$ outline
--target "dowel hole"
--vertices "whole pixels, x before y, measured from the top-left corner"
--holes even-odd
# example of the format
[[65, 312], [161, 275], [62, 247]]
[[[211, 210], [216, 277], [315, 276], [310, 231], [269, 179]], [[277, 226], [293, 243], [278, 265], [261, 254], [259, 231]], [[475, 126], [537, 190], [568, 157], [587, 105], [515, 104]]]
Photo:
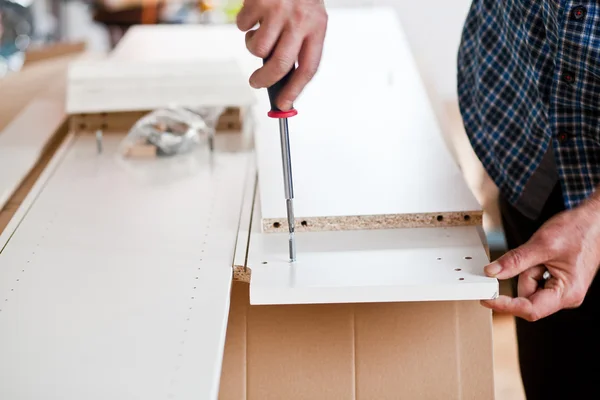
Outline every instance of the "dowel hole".
[[304, 227], [306, 227], [308, 225], [307, 221], [301, 221], [301, 225]]
[[267, 262], [265, 261], [263, 261], [262, 264], [267, 264]]
[[464, 221], [470, 221], [471, 218], [470, 215], [465, 215], [464, 217]]
[[274, 224], [273, 222], [273, 227], [276, 228], [280, 228], [281, 224], [279, 222], [275, 222]]
[[442, 220], [443, 222], [444, 217], [442, 215], [438, 215], [437, 217], [437, 221], [441, 222]]
[[465, 258], [466, 260], [470, 260], [473, 258], [469, 256], [466, 256]]
[[437, 260], [440, 261], [443, 259], [440, 257], [438, 257]]
[[459, 281], [464, 281], [464, 278], [459, 278]]
[[462, 269], [460, 268], [455, 268], [454, 271], [462, 271]]

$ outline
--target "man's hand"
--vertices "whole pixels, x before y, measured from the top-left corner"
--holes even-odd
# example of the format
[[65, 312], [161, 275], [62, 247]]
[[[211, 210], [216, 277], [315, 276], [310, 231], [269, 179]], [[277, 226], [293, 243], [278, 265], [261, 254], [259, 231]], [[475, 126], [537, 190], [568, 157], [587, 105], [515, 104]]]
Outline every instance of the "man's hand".
[[[562, 213], [547, 221], [532, 237], [527, 243], [503, 256], [485, 268], [486, 275], [501, 279], [508, 279], [520, 274], [518, 278], [518, 297], [501, 296], [495, 300], [483, 301], [483, 305], [499, 312], [506, 312], [530, 321], [536, 321], [562, 309], [575, 308], [580, 306], [598, 270], [600, 263], [600, 200], [593, 197], [579, 207]], [[545, 271], [551, 275], [544, 279]]]
[[[285, 76], [298, 60], [298, 67], [277, 101], [278, 107], [285, 111], [291, 108], [292, 104], [316, 73], [320, 63], [327, 23], [327, 14], [322, 0], [245, 0], [244, 5], [237, 17], [237, 27], [246, 33], [246, 45], [249, 51], [254, 55], [261, 58], [271, 57], [263, 67], [254, 72], [250, 78], [250, 85], [255, 88], [265, 88], [271, 86]], [[261, 23], [257, 29], [251, 30], [257, 23]]]

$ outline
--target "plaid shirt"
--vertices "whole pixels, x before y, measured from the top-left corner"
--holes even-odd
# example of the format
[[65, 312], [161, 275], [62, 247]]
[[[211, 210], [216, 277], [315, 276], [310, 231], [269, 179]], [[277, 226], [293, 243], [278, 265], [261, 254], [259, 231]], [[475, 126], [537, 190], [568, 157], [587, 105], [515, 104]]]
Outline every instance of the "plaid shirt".
[[504, 196], [513, 204], [520, 199], [529, 180], [540, 164], [549, 146], [552, 150], [567, 209], [574, 207], [593, 192], [600, 181], [600, 2], [585, 0], [576, 1], [560, 0], [473, 0], [465, 25], [458, 58], [458, 80], [459, 102], [466, 130], [476, 153]]

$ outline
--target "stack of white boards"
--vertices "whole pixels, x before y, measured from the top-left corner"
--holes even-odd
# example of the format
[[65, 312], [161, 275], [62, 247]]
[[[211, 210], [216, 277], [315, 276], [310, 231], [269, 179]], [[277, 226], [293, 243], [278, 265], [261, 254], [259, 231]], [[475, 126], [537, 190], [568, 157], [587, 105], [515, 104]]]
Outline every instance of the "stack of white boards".
[[[248, 78], [244, 73], [244, 66], [239, 63], [247, 56], [243, 34], [232, 25], [218, 26], [134, 26], [107, 58], [73, 63], [69, 69], [67, 91], [67, 112], [71, 115], [79, 114], [145, 111], [174, 106], [198, 107], [211, 106], [228, 106], [249, 107], [255, 102], [254, 93], [248, 84]], [[194, 41], [201, 34], [203, 42]]]
[[[266, 91], [256, 92], [254, 150], [218, 142], [213, 153], [204, 148], [181, 158], [126, 161], [115, 155], [122, 135], [106, 135], [103, 153], [97, 154], [94, 137], [70, 134], [19, 210], [13, 222], [0, 238], [0, 399], [191, 399], [398, 399], [494, 399], [491, 314], [476, 301], [497, 295], [497, 281], [482, 275], [487, 258], [476, 217], [480, 211], [446, 150], [393, 9], [331, 10], [321, 71], [296, 104], [300, 114], [290, 120], [298, 222], [307, 219], [306, 231], [298, 233], [298, 263], [287, 263], [287, 236], [282, 228], [271, 230], [269, 224], [285, 219], [277, 122], [267, 118], [268, 102]], [[207, 38], [202, 27], [159, 27], [140, 30], [135, 35], [148, 34], [204, 43]], [[402, 222], [394, 226], [352, 226], [347, 221], [370, 222], [382, 215], [442, 215], [442, 221]], [[457, 226], [443, 225], [454, 214], [475, 216]], [[233, 270], [251, 273], [250, 283], [233, 282]], [[311, 227], [326, 218], [338, 218], [334, 228]], [[246, 75], [256, 60], [248, 57], [240, 63]], [[382, 36], [397, 45], [391, 49], [380, 42]], [[121, 46], [114, 55], [135, 53]], [[236, 135], [220, 139], [227, 142], [243, 139]]]

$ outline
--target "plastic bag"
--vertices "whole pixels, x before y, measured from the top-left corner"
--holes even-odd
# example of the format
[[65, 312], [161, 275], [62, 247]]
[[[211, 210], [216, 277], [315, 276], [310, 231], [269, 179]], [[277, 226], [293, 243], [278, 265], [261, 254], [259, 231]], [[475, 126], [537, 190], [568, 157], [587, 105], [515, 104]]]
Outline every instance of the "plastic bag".
[[121, 154], [127, 157], [170, 156], [187, 153], [206, 140], [207, 136], [212, 135], [211, 131], [201, 115], [185, 108], [168, 108], [154, 111], [141, 118], [131, 129], [121, 146]]

